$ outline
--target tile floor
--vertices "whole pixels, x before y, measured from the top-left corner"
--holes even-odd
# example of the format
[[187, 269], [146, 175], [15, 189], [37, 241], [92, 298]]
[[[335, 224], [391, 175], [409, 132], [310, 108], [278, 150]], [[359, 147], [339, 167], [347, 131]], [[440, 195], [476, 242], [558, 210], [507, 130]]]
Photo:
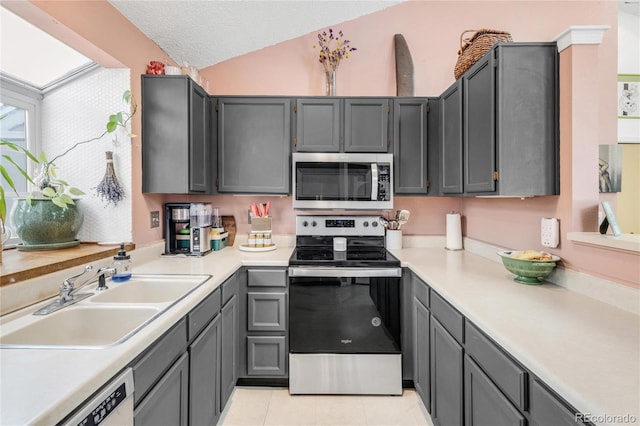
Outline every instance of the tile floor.
[[302, 395], [289, 395], [288, 390], [284, 388], [270, 388], [236, 387], [227, 406], [222, 414], [219, 424], [228, 426], [237, 425], [402, 425], [422, 425], [433, 426], [430, 418], [418, 396], [413, 389], [405, 389], [402, 396], [368, 396]]

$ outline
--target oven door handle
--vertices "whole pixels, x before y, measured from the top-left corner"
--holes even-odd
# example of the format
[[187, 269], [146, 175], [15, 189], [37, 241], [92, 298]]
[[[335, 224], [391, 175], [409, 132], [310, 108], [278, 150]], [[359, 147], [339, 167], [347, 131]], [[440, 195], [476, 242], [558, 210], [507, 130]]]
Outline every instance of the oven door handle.
[[351, 268], [347, 267], [289, 267], [288, 272], [290, 277], [374, 277], [402, 277], [402, 272], [401, 268], [367, 268], [355, 267]]

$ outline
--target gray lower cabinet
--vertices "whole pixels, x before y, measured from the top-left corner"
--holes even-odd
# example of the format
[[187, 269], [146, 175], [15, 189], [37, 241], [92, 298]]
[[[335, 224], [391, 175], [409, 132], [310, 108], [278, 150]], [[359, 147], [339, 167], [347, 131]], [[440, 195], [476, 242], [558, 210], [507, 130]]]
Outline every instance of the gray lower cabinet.
[[221, 377], [220, 404], [221, 410], [223, 410], [236, 384], [238, 377], [238, 363], [237, 359], [238, 355], [238, 297], [235, 293], [222, 308], [221, 313]]
[[134, 425], [139, 426], [147, 425], [151, 426], [164, 425], [187, 426], [189, 412], [188, 405], [189, 389], [188, 391], [189, 377], [189, 357], [188, 353], [184, 353], [162, 377], [159, 382], [155, 385], [141, 403], [137, 405], [134, 411]]
[[168, 76], [142, 75], [142, 193], [209, 194], [214, 192], [215, 160], [214, 144], [210, 114], [211, 101], [207, 93], [187, 76]]
[[420, 397], [428, 412], [431, 412], [430, 372], [430, 313], [427, 307], [416, 297], [414, 300], [414, 328], [415, 326], [414, 335], [415, 348], [414, 357], [414, 386], [417, 393]]
[[291, 113], [291, 100], [287, 98], [269, 97], [260, 98], [252, 97], [220, 97], [217, 104], [218, 158], [218, 192], [227, 193], [290, 194]]
[[548, 425], [561, 426], [574, 426], [577, 424], [583, 424], [576, 414], [576, 410], [571, 409], [567, 406], [538, 380], [532, 380], [531, 387], [530, 404], [531, 422], [532, 426], [544, 426]]
[[405, 194], [410, 195], [427, 194], [430, 186], [429, 174], [428, 131], [428, 98], [394, 98], [393, 103], [393, 142], [394, 164], [394, 194]]
[[390, 99], [362, 97], [342, 98], [297, 98], [294, 111], [296, 115], [295, 121], [296, 127], [294, 144], [297, 152], [387, 152], [390, 144], [389, 129]]
[[283, 376], [286, 372], [286, 359], [288, 354], [285, 342], [285, 336], [247, 336], [247, 374], [250, 376]]
[[192, 343], [189, 347], [190, 362], [189, 389], [190, 394], [189, 409], [189, 421], [192, 426], [207, 425], [214, 425], [218, 422], [221, 411], [220, 386], [221, 367], [220, 363], [221, 349], [221, 317], [219, 313]]
[[246, 303], [242, 303], [240, 328], [242, 335], [240, 339], [240, 361], [239, 374], [241, 379], [260, 380], [286, 379], [288, 375], [288, 280], [286, 268], [276, 267], [250, 267], [243, 270], [240, 288], [241, 297]]
[[441, 426], [448, 426], [463, 425], [463, 348], [432, 314], [430, 326], [430, 347], [431, 395], [431, 414], [434, 424]]
[[525, 426], [527, 423], [526, 419], [511, 403], [492, 382], [491, 380], [469, 356], [465, 355], [464, 359], [465, 379], [465, 398], [464, 402], [465, 412], [465, 425], [470, 426]]

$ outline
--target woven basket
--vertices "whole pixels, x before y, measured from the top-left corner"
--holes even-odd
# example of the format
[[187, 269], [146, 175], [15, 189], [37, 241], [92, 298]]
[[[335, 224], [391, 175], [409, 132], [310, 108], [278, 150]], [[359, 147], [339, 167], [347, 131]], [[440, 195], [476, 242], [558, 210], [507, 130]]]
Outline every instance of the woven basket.
[[[458, 52], [458, 59], [454, 69], [454, 75], [456, 80], [473, 65], [493, 47], [496, 43], [503, 42], [512, 42], [513, 40], [510, 33], [491, 29], [482, 29], [478, 30], [467, 30], [462, 33], [460, 37], [460, 49]], [[470, 38], [464, 38], [466, 33], [475, 32]]]

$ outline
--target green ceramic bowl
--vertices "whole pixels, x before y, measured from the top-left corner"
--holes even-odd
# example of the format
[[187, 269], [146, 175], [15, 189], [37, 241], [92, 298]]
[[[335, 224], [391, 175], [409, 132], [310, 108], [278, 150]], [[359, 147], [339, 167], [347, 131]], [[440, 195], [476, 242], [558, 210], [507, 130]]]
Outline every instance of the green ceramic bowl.
[[516, 275], [513, 281], [524, 284], [540, 284], [542, 279], [546, 278], [552, 271], [556, 265], [556, 262], [560, 260], [559, 256], [551, 255], [552, 259], [551, 261], [543, 261], [519, 259], [511, 257], [520, 251], [499, 251], [497, 254], [501, 257], [503, 264], [508, 271]]

